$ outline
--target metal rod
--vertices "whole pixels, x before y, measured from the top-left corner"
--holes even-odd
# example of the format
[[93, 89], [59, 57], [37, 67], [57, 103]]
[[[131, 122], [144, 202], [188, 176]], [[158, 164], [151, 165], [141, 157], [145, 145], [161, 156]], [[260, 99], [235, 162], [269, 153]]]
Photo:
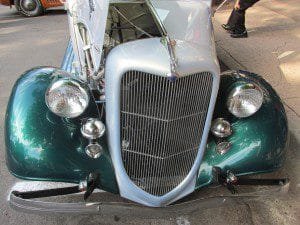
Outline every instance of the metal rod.
[[212, 15], [213, 17], [215, 13], [224, 6], [224, 4], [228, 2], [229, 1], [231, 0], [224, 0], [214, 11], [213, 9]]
[[[140, 18], [144, 16], [144, 15], [148, 15], [146, 13], [142, 13], [132, 18], [129, 19], [127, 19], [131, 22]], [[126, 25], [130, 22], [127, 21], [123, 24]]]
[[215, 12], [222, 8], [224, 4], [228, 2], [230, 0], [225, 0], [215, 9], [214, 13]]
[[35, 191], [21, 192], [17, 191], [13, 191], [12, 194], [23, 199], [32, 199], [37, 198], [50, 197], [55, 196], [72, 194], [81, 192], [78, 185], [76, 186], [62, 188], [52, 189], [41, 190]]
[[289, 179], [286, 178], [282, 179], [254, 179], [238, 178], [238, 182], [233, 185], [259, 185], [263, 186], [284, 185], [289, 182]]
[[119, 11], [115, 6], [112, 6], [113, 9], [126, 21], [142, 33], [150, 37], [154, 37], [153, 36], [145, 31], [139, 27], [135, 25], [135, 24], [130, 21], [129, 20], [126, 16]]

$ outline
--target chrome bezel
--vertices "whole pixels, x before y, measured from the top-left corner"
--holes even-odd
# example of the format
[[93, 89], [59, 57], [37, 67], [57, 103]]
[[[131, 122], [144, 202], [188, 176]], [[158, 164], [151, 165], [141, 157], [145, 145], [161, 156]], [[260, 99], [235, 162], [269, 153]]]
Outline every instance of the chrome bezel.
[[[263, 103], [264, 95], [263, 91], [262, 90], [257, 84], [248, 82], [246, 82], [232, 88], [227, 97], [226, 104], [228, 111], [233, 115], [239, 118], [244, 118], [249, 117], [255, 114], [261, 107]], [[250, 89], [255, 90], [259, 92], [261, 96], [259, 107], [258, 107], [252, 112], [246, 115], [242, 115], [235, 112], [233, 110], [231, 106], [231, 102], [234, 96], [241, 94], [241, 92], [245, 90], [249, 90]]]
[[[70, 77], [63, 77], [55, 80], [50, 84], [46, 91], [45, 96], [45, 102], [50, 111], [57, 115], [61, 117], [68, 118], [75, 118], [83, 114], [88, 107], [89, 106], [90, 98], [88, 87], [85, 84], [78, 80], [74, 78]], [[53, 92], [54, 87], [57, 88], [56, 86], [70, 85], [71, 84], [77, 87], [83, 96], [83, 97], [85, 100], [86, 104], [81, 112], [75, 114], [69, 115], [59, 112], [56, 111], [50, 106], [49, 101], [49, 95], [52, 90]]]

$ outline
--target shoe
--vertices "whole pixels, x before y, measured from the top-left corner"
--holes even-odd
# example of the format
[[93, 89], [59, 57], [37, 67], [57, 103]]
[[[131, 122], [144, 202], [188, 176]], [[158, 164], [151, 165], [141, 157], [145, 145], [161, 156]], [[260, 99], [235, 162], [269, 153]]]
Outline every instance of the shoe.
[[247, 38], [248, 36], [248, 34], [246, 30], [242, 32], [232, 32], [230, 36], [233, 38]]
[[234, 30], [234, 27], [230, 26], [226, 24], [223, 24], [221, 25], [223, 29], [229, 32]]

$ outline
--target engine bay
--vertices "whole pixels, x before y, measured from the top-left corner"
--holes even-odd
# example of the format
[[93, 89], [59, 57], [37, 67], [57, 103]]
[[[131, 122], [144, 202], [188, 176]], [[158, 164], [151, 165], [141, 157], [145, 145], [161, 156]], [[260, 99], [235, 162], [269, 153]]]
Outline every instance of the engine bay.
[[127, 4], [118, 3], [114, 4], [110, 4], [109, 9], [106, 26], [104, 48], [105, 55], [114, 47], [119, 44], [124, 43], [135, 40], [140, 39], [155, 37], [161, 37], [161, 34], [151, 12], [148, 7], [146, 3], [133, 3]]

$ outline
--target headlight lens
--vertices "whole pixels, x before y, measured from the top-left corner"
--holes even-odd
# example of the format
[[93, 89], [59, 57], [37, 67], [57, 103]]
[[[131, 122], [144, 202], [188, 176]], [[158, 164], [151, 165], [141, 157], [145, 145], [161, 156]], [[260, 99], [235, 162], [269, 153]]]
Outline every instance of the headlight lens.
[[246, 83], [238, 86], [234, 88], [233, 89], [229, 94], [227, 101], [227, 105], [228, 109], [231, 113], [237, 117], [241, 118], [248, 117], [252, 115], [258, 111], [262, 105], [263, 101], [263, 93], [261, 89], [256, 85], [251, 83]]
[[84, 84], [77, 80], [72, 78], [61, 78], [50, 85], [46, 92], [45, 98], [48, 108], [54, 113], [59, 116], [69, 118], [74, 118], [79, 116], [85, 111], [88, 106], [89, 102], [89, 97], [88, 88]]

